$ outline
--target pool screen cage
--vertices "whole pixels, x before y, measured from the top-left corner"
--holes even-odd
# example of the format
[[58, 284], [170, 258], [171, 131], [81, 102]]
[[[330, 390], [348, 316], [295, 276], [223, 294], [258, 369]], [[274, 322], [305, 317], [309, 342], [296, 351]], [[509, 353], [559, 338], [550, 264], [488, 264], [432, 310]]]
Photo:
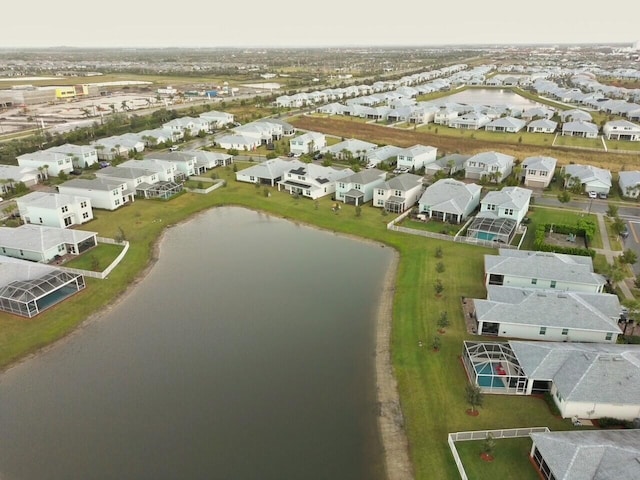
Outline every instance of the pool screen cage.
[[477, 342], [465, 341], [462, 358], [464, 367], [470, 382], [479, 386], [483, 393], [512, 394], [527, 394], [528, 379], [519, 363], [517, 358], [507, 342]]
[[31, 318], [47, 308], [61, 301], [85, 287], [84, 276], [60, 270], [54, 270], [36, 278], [25, 280], [16, 280], [0, 288], [0, 310], [11, 313]]
[[471, 224], [467, 230], [467, 236], [484, 240], [496, 241], [502, 243], [509, 244], [515, 235], [517, 224], [515, 220], [507, 218], [475, 217]]

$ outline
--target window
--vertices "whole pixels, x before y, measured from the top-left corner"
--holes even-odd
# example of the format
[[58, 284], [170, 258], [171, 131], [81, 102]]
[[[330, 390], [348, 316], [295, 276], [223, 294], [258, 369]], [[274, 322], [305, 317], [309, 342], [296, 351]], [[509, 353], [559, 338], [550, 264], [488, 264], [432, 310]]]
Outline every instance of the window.
[[377, 200], [377, 205], [379, 206], [383, 206], [384, 204], [384, 200], [380, 199]]
[[536, 285], [537, 284], [537, 280], [538, 279], [535, 278], [531, 279], [531, 283], [532, 285]]
[[378, 195], [384, 195], [384, 190], [382, 189], [378, 189]]
[[250, 181], [253, 182], [255, 181], [255, 177], [254, 176], [250, 176]]
[[505, 209], [505, 214], [508, 215], [513, 215], [513, 209]]
[[546, 176], [544, 177], [548, 176], [548, 172], [546, 171], [541, 171], [540, 174], [540, 176]]
[[72, 224], [72, 220], [71, 217], [65, 217], [64, 220], [64, 225], [67, 226], [71, 225]]
[[69, 212], [68, 211], [68, 206], [65, 206], [61, 207], [62, 214], [63, 213]]
[[84, 201], [80, 203], [80, 207], [82, 208], [86, 208], [87, 207], [87, 203], [88, 202]]
[[537, 171], [535, 170], [528, 170], [527, 174], [532, 176], [537, 175]]
[[612, 335], [614, 335], [610, 332], [608, 332], [605, 337], [605, 341], [606, 340], [608, 341], [612, 339]]
[[89, 216], [88, 212], [84, 212], [82, 215], [83, 219], [87, 219]]
[[401, 197], [402, 195], [402, 191], [398, 190], [395, 190], [394, 195], [398, 197]]
[[116, 199], [114, 203], [116, 206], [120, 205], [120, 200], [118, 199]]
[[556, 288], [556, 286], [557, 282], [554, 280], [550, 282], [550, 288]]
[[563, 329], [561, 334], [564, 336], [568, 335], [569, 330], [565, 328], [566, 329]]
[[540, 327], [539, 334], [542, 335], [546, 335], [546, 327]]

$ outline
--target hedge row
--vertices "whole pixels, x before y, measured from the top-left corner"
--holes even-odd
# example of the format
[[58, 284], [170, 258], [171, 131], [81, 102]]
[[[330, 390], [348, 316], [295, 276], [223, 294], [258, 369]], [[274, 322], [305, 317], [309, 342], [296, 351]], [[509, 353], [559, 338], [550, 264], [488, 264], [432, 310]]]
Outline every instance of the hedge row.
[[[546, 243], [546, 233], [550, 231], [551, 225], [547, 224], [536, 226], [534, 245], [535, 249], [541, 251], [583, 256], [589, 256], [594, 258], [596, 254], [595, 250], [588, 248], [561, 246], [553, 245]], [[574, 234], [581, 237], [585, 237], [585, 231], [575, 226], [553, 224], [553, 232], [561, 234]]]

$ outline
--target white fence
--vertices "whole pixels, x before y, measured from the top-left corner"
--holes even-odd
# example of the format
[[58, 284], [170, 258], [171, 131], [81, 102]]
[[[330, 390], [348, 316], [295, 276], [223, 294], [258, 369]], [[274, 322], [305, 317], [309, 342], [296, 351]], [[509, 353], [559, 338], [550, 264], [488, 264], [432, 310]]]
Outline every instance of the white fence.
[[226, 180], [217, 180], [215, 184], [209, 187], [201, 189], [199, 188], [185, 188], [186, 191], [199, 194], [207, 194], [225, 185]]
[[504, 439], [528, 437], [530, 433], [540, 433], [549, 432], [548, 427], [529, 427], [527, 428], [505, 429], [487, 430], [460, 432], [452, 433], [448, 434], [448, 443], [457, 467], [462, 480], [468, 480], [464, 467], [455, 446], [455, 441], [472, 441], [485, 440], [489, 432], [494, 439]]
[[60, 266], [56, 267], [62, 270], [72, 273], [79, 274], [92, 278], [105, 279], [124, 257], [129, 249], [129, 241], [119, 242], [111, 238], [101, 237], [97, 237], [98, 243], [102, 243], [118, 245], [123, 245], [123, 249], [110, 265], [102, 272], [97, 272], [93, 271]]

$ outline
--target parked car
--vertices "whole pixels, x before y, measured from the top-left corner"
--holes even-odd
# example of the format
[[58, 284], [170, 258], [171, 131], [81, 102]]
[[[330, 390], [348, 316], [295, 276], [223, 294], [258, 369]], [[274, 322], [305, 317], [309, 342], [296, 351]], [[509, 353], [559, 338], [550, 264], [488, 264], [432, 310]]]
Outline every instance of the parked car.
[[598, 198], [603, 199], [607, 199], [608, 196], [607, 193], [601, 192], [598, 194]]
[[176, 151], [180, 148], [177, 146], [171, 146], [170, 148], [169, 146], [169, 151], [172, 152]]
[[627, 238], [628, 237], [630, 232], [629, 231], [628, 227], [625, 223], [624, 229], [620, 232], [620, 236], [623, 238]]
[[99, 167], [101, 168], [105, 168], [111, 165], [110, 162], [104, 161], [100, 161], [99, 163]]
[[594, 191], [589, 191], [588, 194], [589, 198], [593, 199], [597, 198], [597, 193]]

